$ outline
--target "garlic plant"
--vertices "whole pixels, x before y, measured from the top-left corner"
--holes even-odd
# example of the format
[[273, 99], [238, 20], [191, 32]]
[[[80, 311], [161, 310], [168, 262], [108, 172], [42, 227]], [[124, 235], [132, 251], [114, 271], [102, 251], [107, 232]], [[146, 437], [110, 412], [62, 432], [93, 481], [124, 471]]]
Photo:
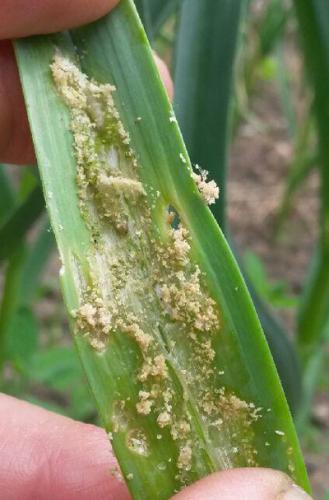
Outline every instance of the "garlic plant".
[[123, 0], [112, 13], [89, 26], [63, 34], [30, 38], [16, 42], [16, 51], [45, 197], [62, 262], [61, 281], [75, 341], [101, 416], [129, 488], [136, 499], [165, 499], [184, 486], [216, 470], [244, 466], [274, 467], [287, 472], [301, 486], [308, 489], [308, 482], [295, 431], [278, 377], [257, 317], [241, 275], [227, 244], [193, 179], [198, 180], [204, 194], [213, 202], [218, 188], [193, 172], [176, 120], [154, 64], [149, 45], [131, 0]]

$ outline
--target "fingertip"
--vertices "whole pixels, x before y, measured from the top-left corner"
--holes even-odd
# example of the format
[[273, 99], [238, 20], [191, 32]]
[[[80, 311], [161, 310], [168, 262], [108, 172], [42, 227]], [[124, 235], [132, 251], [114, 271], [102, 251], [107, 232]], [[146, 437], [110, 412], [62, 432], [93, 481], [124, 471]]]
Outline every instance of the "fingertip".
[[0, 9], [0, 39], [9, 39], [32, 35], [54, 32], [76, 27], [94, 21], [103, 16], [113, 9], [117, 4], [119, 0], [70, 0], [69, 2], [65, 0], [35, 0], [31, 1], [25, 0], [1, 0]]
[[174, 92], [172, 79], [167, 65], [166, 64], [157, 54], [157, 53], [153, 51], [154, 58], [159, 72], [162, 80], [167, 91], [169, 99], [172, 101]]
[[311, 500], [310, 496], [294, 484], [292, 480], [285, 474], [279, 471], [269, 469], [257, 468], [245, 468], [241, 469], [233, 469], [212, 474], [178, 493], [172, 500], [237, 500]]
[[89, 500], [94, 497], [100, 500], [129, 500], [130, 497], [126, 486], [119, 478], [119, 468], [111, 452], [110, 444], [104, 431], [94, 426], [77, 422], [65, 417], [57, 415], [23, 401], [0, 394], [0, 426], [1, 460], [0, 474], [1, 498], [8, 500], [43, 498], [50, 498], [54, 500]]
[[4, 163], [25, 164], [31, 164], [35, 162], [35, 158], [31, 135], [21, 86], [12, 46], [9, 41], [0, 41], [0, 161]]

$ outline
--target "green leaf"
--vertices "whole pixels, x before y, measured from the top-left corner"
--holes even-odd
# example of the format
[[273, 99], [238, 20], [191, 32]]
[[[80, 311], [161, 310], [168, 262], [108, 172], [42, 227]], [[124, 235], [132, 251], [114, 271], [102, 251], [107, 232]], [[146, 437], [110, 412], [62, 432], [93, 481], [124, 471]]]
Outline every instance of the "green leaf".
[[283, 223], [286, 219], [293, 202], [293, 198], [295, 194], [304, 183], [316, 166], [319, 159], [318, 156], [311, 144], [313, 137], [314, 125], [313, 111], [311, 107], [306, 113], [308, 115], [303, 125], [299, 130], [297, 134], [293, 161], [288, 173], [286, 181], [285, 189], [278, 211], [276, 223], [276, 234], [280, 231]]
[[[259, 66], [265, 58], [269, 56], [273, 50], [277, 48], [289, 20], [292, 9], [280, 0], [271, 0], [264, 4], [264, 10], [255, 23], [251, 24], [252, 2], [248, 2], [249, 6], [247, 20], [251, 28], [245, 37], [245, 60], [242, 71], [244, 75], [243, 83], [244, 89], [238, 89], [238, 109], [235, 117], [234, 130], [242, 115], [246, 115], [248, 100], [255, 92]], [[255, 37], [256, 41], [255, 46], [250, 49], [250, 44], [248, 43], [249, 37]]]
[[7, 266], [3, 288], [3, 292], [0, 309], [0, 373], [3, 366], [3, 364], [6, 358], [7, 335], [18, 306], [19, 306], [18, 293], [21, 281], [25, 252], [25, 248], [21, 248], [11, 255]]
[[90, 421], [91, 422], [95, 423], [96, 418], [96, 414], [94, 400], [89, 387], [86, 382], [84, 377], [80, 375], [80, 379], [76, 383], [72, 392], [70, 396], [70, 404], [68, 409], [69, 417], [86, 422]]
[[262, 56], [263, 57], [267, 56], [272, 50], [276, 43], [281, 37], [288, 20], [289, 20], [291, 9], [288, 9], [282, 0], [270, 0], [264, 14], [261, 19], [257, 27], [257, 31], [259, 42], [259, 51]]
[[39, 183], [38, 172], [36, 168], [27, 166], [24, 167], [21, 172], [19, 177], [20, 179], [19, 183], [19, 187], [17, 195], [17, 201], [22, 202], [27, 199], [28, 196], [32, 193], [33, 189], [37, 187]]
[[41, 188], [38, 185], [27, 197], [22, 203], [18, 205], [15, 209], [0, 226], [0, 239], [1, 243], [0, 252], [0, 262], [9, 257], [20, 244], [27, 232], [39, 217], [44, 208], [44, 201]]
[[[56, 412], [64, 413], [72, 418], [86, 421], [95, 416], [94, 406], [89, 387], [86, 381], [78, 358], [72, 347], [49, 346], [44, 349], [34, 353], [33, 357], [29, 360], [29, 369], [27, 373], [31, 384], [39, 384], [44, 387], [46, 391], [58, 393], [59, 398], [63, 398], [63, 406], [57, 408]], [[41, 405], [45, 407], [45, 402]]]
[[7, 174], [7, 169], [5, 165], [0, 165], [0, 225], [3, 221], [7, 217], [10, 211], [12, 210], [15, 203], [15, 195], [13, 187], [8, 175]]
[[31, 359], [38, 346], [38, 325], [33, 312], [30, 308], [22, 306], [17, 309], [17, 310], [13, 316], [7, 334], [7, 341], [6, 345], [7, 353], [7, 359], [10, 359], [26, 370], [28, 367]]
[[149, 1], [147, 0], [134, 0], [135, 5], [137, 9], [145, 30], [148, 35], [151, 36], [153, 31], [152, 24], [150, 8]]
[[[320, 347], [313, 355], [308, 362], [307, 367], [303, 374], [303, 392], [302, 403], [298, 412], [296, 421], [296, 425], [300, 435], [306, 436], [305, 435], [310, 426], [309, 423], [311, 413], [312, 415], [313, 404], [315, 392], [318, 388], [319, 382], [326, 358], [326, 350]], [[329, 334], [327, 337], [327, 342], [329, 339]]]
[[29, 375], [33, 381], [43, 384], [60, 391], [70, 388], [75, 384], [77, 380], [81, 381], [82, 377], [82, 370], [75, 352], [72, 348], [66, 347], [54, 346], [38, 352], [35, 352], [30, 366]]
[[135, 0], [135, 4], [140, 16], [146, 32], [150, 40], [154, 39], [159, 33], [163, 25], [168, 19], [172, 15], [176, 12], [183, 2], [183, 0]]
[[159, 33], [162, 27], [168, 19], [180, 9], [182, 5], [185, 0], [147, 0], [149, 5], [150, 14], [152, 25], [152, 32], [154, 38]]
[[299, 313], [298, 324], [298, 342], [305, 367], [312, 357], [325, 341], [326, 331], [326, 326], [329, 316], [329, 273], [328, 269], [329, 249], [329, 144], [328, 140], [329, 128], [329, 96], [328, 92], [329, 84], [329, 4], [321, 0], [311, 0], [307, 2], [299, 2], [295, 0], [295, 7], [300, 27], [300, 31], [303, 43], [306, 64], [311, 82], [314, 88], [314, 111], [318, 130], [320, 158], [321, 188], [320, 238], [318, 249], [312, 263]]
[[250, 251], [246, 251], [243, 256], [243, 261], [246, 272], [255, 289], [260, 296], [266, 296], [268, 288], [267, 284], [268, 278], [266, 270], [262, 262], [255, 253]]
[[281, 103], [281, 107], [288, 126], [289, 133], [291, 138], [295, 137], [297, 129], [297, 120], [296, 111], [294, 107], [293, 91], [290, 72], [286, 61], [287, 57], [285, 50], [284, 38], [282, 37], [277, 43], [275, 52], [277, 64], [277, 79], [278, 87]]
[[[25, 369], [31, 354], [37, 347], [38, 328], [35, 321], [31, 307], [31, 303], [33, 299], [43, 270], [54, 244], [53, 236], [49, 232], [49, 222], [46, 227], [42, 227], [37, 234], [35, 242], [30, 246], [23, 241], [17, 251], [10, 255], [6, 268], [3, 295], [0, 310], [0, 368], [5, 359], [14, 359], [20, 369]], [[17, 356], [13, 355], [17, 350]]]
[[271, 312], [266, 304], [255, 291], [249, 281], [248, 286], [253, 301], [258, 314], [277, 369], [291, 410], [294, 416], [299, 415], [301, 404], [303, 397], [304, 386], [302, 386], [302, 373], [300, 363], [295, 350], [294, 346], [288, 336], [286, 330], [280, 321], [278, 317]]
[[273, 282], [270, 280], [263, 262], [261, 260], [256, 254], [248, 250], [243, 256], [244, 268], [248, 276], [248, 280], [252, 283], [254, 289], [260, 297], [274, 307], [288, 308], [297, 306], [297, 298], [291, 295], [288, 290], [289, 284], [284, 281], [279, 281]]
[[[123, 0], [110, 15], [67, 36], [37, 37], [16, 42], [17, 55], [39, 166], [52, 224], [63, 263], [61, 275], [66, 304], [71, 313], [76, 343], [106, 430], [111, 433], [113, 448], [135, 499], [166, 499], [183, 486], [215, 470], [256, 463], [290, 472], [297, 483], [308, 489], [308, 483], [294, 428], [275, 368], [245, 285], [225, 239], [192, 180], [189, 160], [146, 38], [131, 1]], [[168, 222], [168, 212], [174, 209], [183, 227], [173, 229]], [[122, 187], [108, 199], [102, 188]], [[148, 413], [140, 397], [151, 398], [152, 410]], [[90, 134], [78, 130], [91, 123]], [[116, 85], [116, 92], [101, 85], [108, 83]], [[54, 71], [56, 87], [50, 69], [55, 57]], [[186, 228], [191, 238], [185, 239], [182, 234]], [[197, 314], [199, 301], [206, 306]], [[84, 178], [91, 189], [84, 192]], [[81, 96], [75, 101], [73, 89]], [[177, 302], [171, 297], [177, 289]], [[186, 299], [186, 308], [179, 302]]]
[[30, 246], [27, 252], [26, 258], [23, 269], [20, 293], [20, 299], [22, 303], [29, 304], [34, 298], [43, 273], [51, 255], [55, 248], [55, 239], [50, 227], [48, 218], [41, 227], [34, 241]]
[[181, 12], [176, 54], [175, 85], [175, 110], [192, 162], [198, 164], [209, 171], [211, 179], [215, 179], [221, 190], [219, 201], [213, 208], [213, 212], [222, 229], [225, 230], [225, 190], [227, 155], [230, 132], [231, 103], [234, 60], [240, 25], [240, 17], [247, 3], [243, 0], [223, 0], [217, 3], [210, 0], [185, 0]]

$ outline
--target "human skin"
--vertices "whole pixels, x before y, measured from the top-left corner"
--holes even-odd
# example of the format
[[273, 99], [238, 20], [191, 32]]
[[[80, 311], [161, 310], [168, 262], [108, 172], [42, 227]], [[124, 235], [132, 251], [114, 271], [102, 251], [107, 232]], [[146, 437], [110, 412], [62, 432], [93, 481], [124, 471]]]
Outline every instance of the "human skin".
[[[109, 471], [117, 466], [104, 431], [94, 426], [76, 422], [0, 393], [0, 495], [3, 500], [116, 500], [128, 500], [130, 496], [124, 483], [120, 481]], [[20, 164], [34, 163], [35, 157], [23, 97], [12, 47], [10, 39], [29, 35], [49, 33], [77, 26], [97, 19], [114, 8], [118, 0], [0, 0], [0, 162]], [[267, 469], [236, 469], [214, 474], [179, 493], [175, 500], [235, 500], [306, 499], [310, 497], [297, 488], [285, 474]], [[172, 96], [172, 85], [168, 71], [162, 61], [154, 56], [170, 97]]]

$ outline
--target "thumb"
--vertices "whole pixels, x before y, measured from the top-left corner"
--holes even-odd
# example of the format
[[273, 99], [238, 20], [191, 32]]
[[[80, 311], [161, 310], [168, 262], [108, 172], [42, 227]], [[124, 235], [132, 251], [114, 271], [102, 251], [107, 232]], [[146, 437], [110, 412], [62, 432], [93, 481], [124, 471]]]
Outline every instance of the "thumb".
[[269, 469], [255, 468], [244, 468], [242, 469], [233, 469], [213, 474], [201, 480], [177, 494], [172, 500], [268, 500], [311, 500], [311, 497], [296, 485], [292, 481], [287, 475], [281, 472]]

